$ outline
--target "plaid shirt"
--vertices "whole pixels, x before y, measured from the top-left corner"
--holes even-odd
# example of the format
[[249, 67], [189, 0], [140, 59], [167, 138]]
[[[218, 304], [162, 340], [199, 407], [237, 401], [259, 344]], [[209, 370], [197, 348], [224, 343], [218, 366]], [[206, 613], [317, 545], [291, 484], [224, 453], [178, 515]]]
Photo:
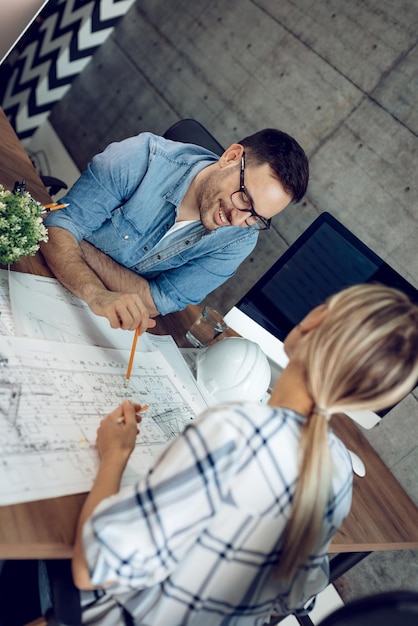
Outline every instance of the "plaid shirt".
[[291, 581], [275, 581], [274, 570], [279, 559], [282, 535], [289, 515], [298, 473], [297, 461], [300, 432], [305, 418], [288, 409], [274, 408], [259, 403], [221, 404], [208, 410], [191, 424], [166, 450], [145, 479], [102, 502], [85, 525], [83, 540], [93, 582], [98, 585], [113, 580], [115, 584], [103, 592], [90, 615], [102, 607], [101, 625], [121, 624], [116, 617], [118, 602], [124, 606], [141, 626], [211, 625], [263, 625], [272, 613], [288, 614], [299, 610], [328, 583], [327, 546], [349, 511], [351, 503], [352, 473], [350, 458], [344, 445], [330, 431], [329, 444], [335, 467], [330, 497], [320, 538], [314, 552], [298, 570]]

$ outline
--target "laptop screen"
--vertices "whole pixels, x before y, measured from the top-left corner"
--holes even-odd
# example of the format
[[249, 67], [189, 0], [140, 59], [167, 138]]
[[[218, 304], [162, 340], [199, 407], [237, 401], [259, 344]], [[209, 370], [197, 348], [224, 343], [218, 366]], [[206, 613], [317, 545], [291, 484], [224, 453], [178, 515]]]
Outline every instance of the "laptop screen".
[[344, 288], [358, 283], [371, 282], [379, 282], [402, 290], [408, 294], [412, 300], [418, 302], [418, 291], [329, 213], [322, 213], [242, 299], [238, 303], [236, 307], [282, 341], [291, 329], [312, 309], [323, 302], [328, 297]]

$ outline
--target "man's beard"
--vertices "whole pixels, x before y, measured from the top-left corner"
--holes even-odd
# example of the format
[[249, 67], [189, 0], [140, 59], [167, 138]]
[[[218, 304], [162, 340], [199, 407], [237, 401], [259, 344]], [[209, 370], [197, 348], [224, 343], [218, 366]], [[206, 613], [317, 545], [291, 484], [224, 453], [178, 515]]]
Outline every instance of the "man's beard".
[[229, 212], [226, 208], [222, 199], [222, 191], [224, 180], [231, 175], [231, 170], [227, 170], [222, 170], [212, 175], [210, 179], [204, 183], [197, 193], [197, 199], [199, 207], [200, 219], [203, 225], [209, 230], [214, 230], [220, 227], [215, 220], [220, 208], [228, 221], [229, 219]]

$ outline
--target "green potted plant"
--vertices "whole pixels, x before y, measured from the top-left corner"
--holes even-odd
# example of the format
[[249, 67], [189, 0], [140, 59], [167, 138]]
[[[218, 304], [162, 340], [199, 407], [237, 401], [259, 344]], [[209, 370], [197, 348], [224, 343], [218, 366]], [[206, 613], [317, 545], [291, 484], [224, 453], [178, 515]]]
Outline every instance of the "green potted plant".
[[20, 190], [14, 191], [6, 190], [0, 183], [0, 264], [9, 265], [23, 257], [28, 255], [32, 256], [38, 251], [40, 242], [48, 240], [47, 230], [43, 223], [41, 215], [43, 208], [41, 204], [32, 198], [29, 192]]

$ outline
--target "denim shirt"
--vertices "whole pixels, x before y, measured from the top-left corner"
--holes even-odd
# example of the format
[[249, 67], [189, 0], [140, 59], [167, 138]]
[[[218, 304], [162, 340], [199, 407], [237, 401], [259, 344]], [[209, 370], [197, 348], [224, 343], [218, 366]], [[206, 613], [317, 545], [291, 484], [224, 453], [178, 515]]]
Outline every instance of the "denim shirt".
[[195, 176], [205, 167], [217, 161], [219, 157], [202, 147], [170, 141], [150, 133], [144, 133], [110, 145], [101, 153], [95, 156], [87, 168], [62, 201], [71, 206], [50, 213], [44, 221], [45, 225], [61, 227], [71, 232], [78, 241], [85, 239], [120, 264], [139, 274], [148, 281], [154, 302], [162, 315], [185, 308], [189, 303], [199, 303], [208, 294], [234, 274], [241, 263], [255, 247], [258, 233], [248, 228], [230, 226], [208, 231], [199, 220], [161, 239], [175, 223], [178, 207]]

